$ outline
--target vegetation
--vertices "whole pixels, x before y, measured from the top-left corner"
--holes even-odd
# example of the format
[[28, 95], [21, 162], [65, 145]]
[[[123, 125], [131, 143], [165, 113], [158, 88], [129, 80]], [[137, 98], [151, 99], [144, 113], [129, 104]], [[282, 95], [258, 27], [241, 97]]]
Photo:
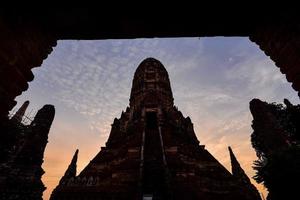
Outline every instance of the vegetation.
[[285, 100], [286, 107], [281, 104], [276, 104], [274, 103], [268, 104], [264, 102], [264, 109], [259, 112], [264, 112], [263, 115], [253, 115], [254, 118], [252, 128], [253, 126], [254, 131], [251, 136], [252, 145], [256, 152], [259, 159], [254, 162], [254, 169], [256, 170], [256, 174], [253, 178], [259, 183], [263, 183], [268, 190], [269, 191], [268, 200], [287, 199], [292, 199], [299, 195], [297, 189], [297, 183], [300, 178], [300, 142], [299, 138], [300, 124], [300, 105], [293, 106], [288, 100]]

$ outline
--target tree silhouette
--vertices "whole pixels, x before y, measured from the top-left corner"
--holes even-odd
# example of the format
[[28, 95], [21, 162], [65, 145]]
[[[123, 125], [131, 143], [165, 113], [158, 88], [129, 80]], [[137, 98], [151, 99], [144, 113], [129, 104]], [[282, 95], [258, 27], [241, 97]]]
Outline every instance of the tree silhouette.
[[269, 104], [256, 99], [255, 99], [250, 102], [250, 109], [253, 116], [253, 121], [252, 125], [253, 131], [251, 138], [252, 146], [256, 151], [258, 158], [254, 163], [253, 167], [256, 171], [254, 178], [258, 183], [262, 183], [269, 190], [268, 200], [291, 199], [299, 196], [298, 193], [297, 183], [300, 178], [300, 145], [299, 141], [300, 121], [300, 105], [292, 105], [286, 98], [284, 101], [285, 105], [273, 103]]

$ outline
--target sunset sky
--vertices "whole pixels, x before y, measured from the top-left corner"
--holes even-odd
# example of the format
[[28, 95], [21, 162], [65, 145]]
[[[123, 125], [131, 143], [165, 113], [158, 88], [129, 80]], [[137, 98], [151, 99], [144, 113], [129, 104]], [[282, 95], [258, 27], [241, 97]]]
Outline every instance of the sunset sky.
[[[114, 118], [119, 117], [122, 111], [128, 106], [130, 92], [134, 71], [142, 60], [148, 57], [154, 57], [162, 62], [169, 74], [176, 106], [181, 110], [184, 116], [190, 116], [200, 143], [206, 145], [206, 149], [222, 163], [230, 171], [230, 160], [227, 145], [231, 146], [242, 166], [251, 178], [254, 174], [252, 163], [256, 158], [254, 150], [250, 143], [251, 125], [252, 117], [249, 110], [249, 101], [255, 97], [268, 102], [282, 102], [285, 97], [295, 104], [299, 104], [299, 98], [274, 63], [253, 43], [248, 38], [230, 37], [212, 37], [208, 38], [141, 39], [125, 40], [80, 41], [69, 40], [59, 41], [54, 50], [44, 62], [42, 67], [34, 69], [35, 80], [29, 84], [29, 89], [16, 99], [18, 103], [16, 109], [26, 100], [31, 101], [27, 114], [32, 115], [45, 104], [53, 104], [56, 109], [56, 115], [49, 134], [49, 142], [46, 148], [43, 168], [46, 172], [43, 177], [43, 181], [47, 188], [44, 194], [44, 199], [48, 199], [52, 191], [65, 171], [76, 149], [79, 148], [78, 174], [99, 151], [101, 146], [105, 145]], [[265, 193], [261, 185], [258, 190]]]

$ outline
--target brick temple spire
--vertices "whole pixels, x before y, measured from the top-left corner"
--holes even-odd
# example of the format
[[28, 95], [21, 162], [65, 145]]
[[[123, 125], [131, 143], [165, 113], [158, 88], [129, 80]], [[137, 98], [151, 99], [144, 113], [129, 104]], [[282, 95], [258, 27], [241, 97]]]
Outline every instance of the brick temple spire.
[[79, 150], [77, 149], [74, 154], [70, 164], [69, 165], [64, 175], [61, 179], [59, 183], [60, 184], [64, 184], [73, 177], [76, 177], [77, 164], [78, 154]]
[[169, 78], [168, 73], [165, 68], [160, 61], [154, 58], [147, 58], [142, 61], [136, 70], [134, 76], [132, 84], [132, 88], [130, 98], [130, 106], [140, 106], [159, 105], [166, 108], [170, 108], [174, 105], [173, 100], [173, 96], [172, 92]]
[[32, 154], [30, 155], [35, 155], [37, 160], [35, 161], [43, 163], [43, 156], [46, 145], [48, 142], [48, 137], [49, 131], [53, 121], [55, 113], [55, 110], [53, 105], [44, 105], [37, 113], [34, 119], [30, 125], [34, 134], [33, 138], [35, 142], [36, 143], [32, 142]]
[[240, 183], [244, 185], [244, 186], [243, 190], [249, 194], [250, 199], [255, 198], [260, 199], [260, 196], [258, 191], [255, 187], [251, 182], [249, 178], [245, 172], [240, 165], [230, 146], [228, 146], [231, 162], [232, 174]]
[[230, 146], [228, 148], [230, 156], [231, 162], [232, 173], [233, 175], [234, 176], [240, 180], [244, 182], [250, 182], [250, 180], [242, 168], [239, 163]]
[[93, 199], [101, 199], [105, 200], [118, 199], [168, 199], [179, 200], [186, 199], [195, 200], [199, 199], [212, 200], [260, 200], [260, 197], [252, 194], [252, 190], [238, 180], [209, 153], [199, 142], [194, 131], [192, 120], [188, 117], [184, 117], [182, 113], [174, 105], [173, 97], [168, 72], [161, 62], [153, 58], [146, 58], [137, 68], [133, 79], [129, 105], [126, 110], [121, 112], [121, 116], [115, 119], [112, 125], [110, 134], [105, 146], [76, 177], [71, 177], [67, 184], [60, 183], [52, 193], [50, 200]]
[[25, 113], [27, 108], [28, 108], [30, 102], [28, 100], [23, 103], [23, 104], [15, 114], [12, 118], [12, 120], [14, 120], [18, 122], [21, 122], [23, 117]]

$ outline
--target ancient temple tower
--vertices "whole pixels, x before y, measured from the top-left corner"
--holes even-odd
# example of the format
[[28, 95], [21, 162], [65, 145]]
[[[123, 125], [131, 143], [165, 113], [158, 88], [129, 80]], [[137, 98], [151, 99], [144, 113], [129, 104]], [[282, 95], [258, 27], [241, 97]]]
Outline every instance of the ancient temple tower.
[[153, 58], [146, 58], [139, 66], [134, 75], [129, 105], [119, 118], [114, 120], [106, 146], [101, 148], [101, 150], [79, 175], [66, 176], [53, 191], [51, 200], [70, 199], [181, 199], [226, 200], [259, 200], [260, 198], [257, 191], [244, 190], [247, 185], [243, 184], [220, 164], [199, 142], [196, 137], [191, 119], [183, 116], [181, 112], [174, 106], [173, 97], [168, 74], [161, 62]]

